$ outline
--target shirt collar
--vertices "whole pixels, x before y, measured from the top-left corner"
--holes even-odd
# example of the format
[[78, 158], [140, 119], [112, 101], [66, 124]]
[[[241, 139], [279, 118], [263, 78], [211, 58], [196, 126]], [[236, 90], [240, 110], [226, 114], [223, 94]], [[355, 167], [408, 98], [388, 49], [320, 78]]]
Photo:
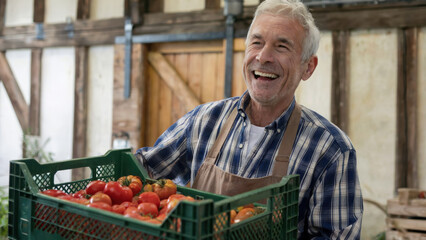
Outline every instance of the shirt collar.
[[[296, 102], [294, 97], [289, 107], [276, 119], [270, 124], [264, 128], [266, 128], [266, 129], [284, 131], [293, 110]], [[241, 97], [238, 103], [238, 109], [239, 115], [245, 119], [247, 118], [247, 115], [245, 110], [247, 107], [251, 99], [249, 94], [246, 90]]]

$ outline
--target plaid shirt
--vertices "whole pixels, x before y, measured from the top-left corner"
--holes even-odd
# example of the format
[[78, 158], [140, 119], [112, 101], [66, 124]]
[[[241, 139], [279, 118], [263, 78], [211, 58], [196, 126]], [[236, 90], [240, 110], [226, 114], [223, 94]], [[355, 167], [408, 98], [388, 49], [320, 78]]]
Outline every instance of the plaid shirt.
[[[360, 187], [356, 169], [356, 153], [348, 137], [337, 127], [315, 112], [302, 106], [301, 119], [289, 163], [288, 174], [300, 174], [299, 215], [298, 231], [300, 239], [359, 239], [360, 235], [363, 207]], [[236, 97], [200, 105], [180, 119], [160, 136], [154, 146], [141, 148], [136, 152], [136, 156], [155, 178], [167, 178], [172, 179], [178, 184], [184, 185], [194, 180], [198, 170], [217, 137], [226, 119], [234, 108], [238, 108], [238, 115], [216, 162], [217, 166], [228, 172], [247, 178], [257, 178], [272, 175], [273, 161], [276, 155], [288, 121], [295, 104], [294, 100], [288, 109], [277, 119], [265, 128], [264, 134], [253, 149], [247, 149], [250, 124], [249, 120], [244, 110], [249, 102], [249, 97], [246, 91], [242, 97]], [[249, 151], [246, 156], [243, 151]]]

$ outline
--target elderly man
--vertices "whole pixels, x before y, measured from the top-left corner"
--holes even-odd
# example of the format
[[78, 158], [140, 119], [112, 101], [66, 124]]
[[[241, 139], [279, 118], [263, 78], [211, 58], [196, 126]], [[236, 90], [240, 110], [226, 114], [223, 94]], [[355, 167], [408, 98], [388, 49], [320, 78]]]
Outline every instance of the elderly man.
[[349, 139], [341, 130], [317, 113], [296, 103], [294, 95], [300, 81], [309, 79], [317, 66], [318, 60], [316, 53], [319, 43], [319, 32], [310, 13], [302, 3], [296, 0], [266, 0], [259, 5], [246, 39], [246, 49], [243, 67], [243, 75], [248, 90], [240, 97], [235, 97], [200, 105], [184, 116], [163, 133], [153, 147], [145, 147], [138, 150], [135, 154], [154, 178], [169, 178], [182, 185], [189, 184], [194, 188], [219, 194], [232, 195], [277, 182], [286, 174], [300, 174], [300, 181], [298, 234], [299, 239], [359, 239], [363, 209], [361, 192], [356, 167], [356, 152]]

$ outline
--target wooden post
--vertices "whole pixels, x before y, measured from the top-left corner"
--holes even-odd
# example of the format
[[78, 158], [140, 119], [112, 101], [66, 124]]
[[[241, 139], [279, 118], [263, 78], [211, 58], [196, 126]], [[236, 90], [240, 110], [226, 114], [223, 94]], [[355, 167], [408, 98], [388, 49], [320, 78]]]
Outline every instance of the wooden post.
[[144, 80], [141, 76], [142, 71], [142, 53], [143, 49], [142, 44], [134, 44], [132, 48], [131, 85], [132, 87], [130, 97], [126, 99], [123, 95], [124, 83], [124, 45], [115, 45], [114, 62], [114, 80], [113, 103], [113, 146], [122, 141], [129, 141], [130, 147], [134, 148], [138, 148], [140, 143], [140, 118], [142, 114], [142, 107], [141, 105], [143, 96], [140, 95], [144, 85]]
[[[73, 152], [72, 154], [73, 158], [81, 158], [87, 156], [87, 126], [88, 104], [88, 47], [84, 46], [76, 46], [75, 51], [75, 81], [74, 100], [73, 145]], [[79, 0], [77, 8], [77, 19], [80, 20], [89, 19], [90, 15], [90, 0]], [[72, 177], [73, 181], [84, 179], [90, 176], [85, 176], [88, 174], [84, 168], [72, 169]]]
[[205, 0], [205, 9], [220, 9], [220, 0]]
[[42, 54], [43, 50], [40, 48], [35, 48], [37, 49], [32, 49], [31, 54], [31, 83], [30, 96], [29, 119], [29, 130], [31, 135], [36, 136], [40, 135], [40, 110], [41, 78]]
[[4, 35], [3, 34], [3, 31], [5, 23], [4, 20], [5, 22], [5, 15], [6, 1], [8, 0], [1, 0], [0, 3], [0, 36]]
[[33, 18], [33, 22], [36, 23], [42, 23], [44, 22], [45, 10], [45, 0], [34, 0]]
[[331, 121], [341, 128], [344, 132], [348, 130], [348, 122], [349, 102], [348, 98], [349, 88], [347, 73], [348, 60], [349, 48], [348, 44], [350, 35], [349, 31], [336, 31], [332, 33], [333, 50], [332, 57], [332, 76], [331, 117]]
[[418, 149], [417, 144], [417, 89], [418, 33], [418, 28], [399, 29], [398, 36], [398, 67], [397, 100], [397, 147], [396, 172], [395, 185], [396, 189], [405, 187], [414, 188], [418, 188], [417, 163], [417, 153]]

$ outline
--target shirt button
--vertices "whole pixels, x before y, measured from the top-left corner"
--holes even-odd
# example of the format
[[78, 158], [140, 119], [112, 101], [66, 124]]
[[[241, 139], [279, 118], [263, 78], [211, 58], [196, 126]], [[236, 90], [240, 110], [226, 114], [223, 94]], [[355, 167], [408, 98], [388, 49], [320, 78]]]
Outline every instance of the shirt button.
[[241, 113], [241, 116], [244, 117], [245, 117], [245, 113]]
[[243, 144], [239, 144], [239, 148], [242, 149], [243, 148]]
[[280, 133], [281, 131], [281, 129], [277, 129], [277, 132]]
[[245, 121], [243, 124], [244, 127], [247, 125]]

